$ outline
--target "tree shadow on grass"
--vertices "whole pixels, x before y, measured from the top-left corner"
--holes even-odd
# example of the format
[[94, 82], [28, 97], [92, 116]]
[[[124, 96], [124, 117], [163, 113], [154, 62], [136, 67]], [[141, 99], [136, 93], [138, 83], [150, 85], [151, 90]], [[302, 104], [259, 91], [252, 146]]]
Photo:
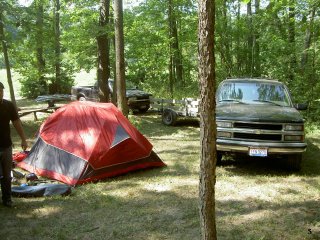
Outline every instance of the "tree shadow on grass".
[[[0, 223], [1, 233], [9, 239], [17, 239], [22, 236], [26, 239], [125, 239], [167, 239], [178, 240], [182, 239], [191, 240], [200, 238], [198, 199], [197, 191], [191, 186], [177, 186], [167, 190], [138, 187], [139, 183], [129, 184], [130, 178], [125, 183], [115, 182], [86, 185], [76, 189], [70, 197], [41, 198], [28, 200], [15, 198], [18, 208], [3, 211], [3, 218], [7, 220]], [[316, 223], [320, 216], [317, 211], [318, 201], [302, 199], [298, 201], [287, 200], [279, 202], [272, 200], [268, 201], [257, 198], [248, 197], [240, 200], [236, 199], [226, 200], [216, 199], [216, 212], [218, 239], [225, 239], [229, 240], [238, 239], [317, 239], [318, 229]], [[308, 228], [312, 233], [312, 238], [302, 238], [309, 235]], [[162, 183], [159, 181], [154, 181], [155, 185]]]
[[228, 171], [238, 175], [253, 175], [286, 176], [294, 174], [298, 176], [320, 176], [320, 149], [311, 143], [307, 145], [310, 147], [316, 147], [317, 151], [317, 155], [307, 152], [303, 154], [302, 166], [300, 171], [296, 171], [291, 169], [284, 157], [256, 157], [242, 156], [240, 157], [236, 155], [230, 157], [222, 161], [221, 167]]

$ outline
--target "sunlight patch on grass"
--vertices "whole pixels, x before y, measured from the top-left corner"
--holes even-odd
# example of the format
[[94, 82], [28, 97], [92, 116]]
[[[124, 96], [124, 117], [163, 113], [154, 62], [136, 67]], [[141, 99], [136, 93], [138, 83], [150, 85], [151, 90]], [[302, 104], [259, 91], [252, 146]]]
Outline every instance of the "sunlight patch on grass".
[[144, 188], [149, 191], [162, 192], [168, 191], [172, 190], [172, 186], [168, 185], [160, 184], [146, 184]]

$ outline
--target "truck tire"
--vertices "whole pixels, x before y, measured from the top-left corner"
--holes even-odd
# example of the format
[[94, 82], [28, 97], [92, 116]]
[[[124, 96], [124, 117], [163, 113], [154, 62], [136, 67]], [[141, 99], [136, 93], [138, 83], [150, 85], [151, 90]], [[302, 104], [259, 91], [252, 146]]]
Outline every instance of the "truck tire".
[[217, 159], [216, 166], [221, 166], [222, 164], [222, 159], [223, 153], [219, 151], [217, 151], [217, 157], [216, 155]]
[[149, 110], [150, 106], [145, 107], [147, 108], [140, 108], [137, 110], [141, 113], [145, 113]]
[[174, 126], [176, 124], [177, 118], [177, 113], [174, 111], [170, 109], [165, 109], [163, 112], [162, 116], [162, 120], [163, 124], [170, 126]]
[[78, 96], [77, 99], [79, 101], [86, 101], [86, 98], [85, 97], [81, 95], [82, 96]]
[[291, 154], [287, 156], [287, 162], [288, 166], [291, 170], [298, 171], [301, 169], [302, 155], [303, 154]]

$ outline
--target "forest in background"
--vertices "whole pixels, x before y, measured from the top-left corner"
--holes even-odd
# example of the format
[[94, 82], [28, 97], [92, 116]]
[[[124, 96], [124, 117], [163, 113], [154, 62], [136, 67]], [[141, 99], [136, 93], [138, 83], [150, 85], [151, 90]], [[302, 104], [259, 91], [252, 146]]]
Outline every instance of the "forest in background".
[[[320, 84], [318, 80], [320, 72], [319, 38], [320, 32], [320, 2], [316, 0], [216, 0], [216, 26], [215, 39], [216, 71], [217, 83], [228, 77], [265, 77], [279, 80], [287, 84], [296, 102], [309, 102], [309, 109], [305, 114], [310, 121], [318, 120], [320, 111], [319, 102]], [[101, 49], [107, 53], [109, 74], [112, 79], [115, 74], [115, 54], [113, 4], [110, 0], [79, 0], [75, 1], [65, 0], [33, 0], [29, 6], [21, 6], [17, 0], [0, 0], [0, 32], [2, 52], [6, 47], [11, 68], [21, 76], [21, 95], [28, 98], [34, 98], [39, 95], [58, 93], [70, 93], [70, 89], [74, 82], [74, 76], [78, 71], [97, 69], [98, 77], [99, 53]], [[170, 98], [195, 97], [199, 96], [197, 31], [198, 25], [198, 17], [197, 0], [146, 0], [124, 9], [123, 16], [126, 74], [126, 78], [140, 87], [152, 93], [155, 97]], [[106, 20], [101, 17], [101, 8], [108, 6]], [[4, 69], [5, 64], [2, 58], [1, 64]]]

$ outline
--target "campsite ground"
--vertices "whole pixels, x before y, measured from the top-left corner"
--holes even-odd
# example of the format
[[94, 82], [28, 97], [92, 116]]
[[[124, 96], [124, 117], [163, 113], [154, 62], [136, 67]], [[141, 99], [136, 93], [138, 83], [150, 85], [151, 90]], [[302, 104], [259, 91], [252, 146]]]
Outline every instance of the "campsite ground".
[[[11, 209], [0, 206], [0, 239], [129, 239], [148, 240], [169, 239], [175, 240], [200, 239], [198, 200], [199, 158], [199, 127], [197, 123], [184, 122], [175, 127], [169, 127], [161, 124], [160, 116], [156, 114], [130, 116], [130, 121], [154, 144], [154, 149], [167, 165], [168, 167], [135, 172], [96, 183], [86, 184], [73, 189], [71, 195], [66, 197], [36, 198], [14, 198], [15, 207]], [[320, 130], [315, 129], [307, 134], [308, 150], [305, 154], [302, 170], [296, 173], [287, 170], [284, 164], [276, 160], [264, 159], [248, 159], [236, 160], [231, 158], [225, 161], [223, 166], [217, 168], [216, 196], [216, 212], [218, 239], [289, 239], [293, 240], [310, 239], [320, 239]], [[31, 143], [36, 132], [43, 119], [35, 122], [31, 116], [21, 118]], [[15, 147], [18, 152], [19, 139], [13, 129]]]

